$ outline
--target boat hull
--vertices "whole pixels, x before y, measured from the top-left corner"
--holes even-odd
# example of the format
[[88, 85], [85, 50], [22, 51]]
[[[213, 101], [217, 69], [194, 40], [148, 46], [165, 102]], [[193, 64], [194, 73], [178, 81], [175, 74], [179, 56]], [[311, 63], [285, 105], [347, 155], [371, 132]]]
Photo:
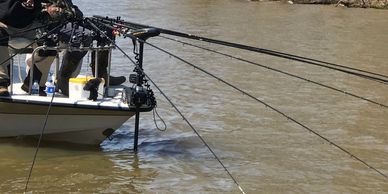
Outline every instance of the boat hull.
[[[99, 144], [116, 129], [120, 127], [125, 122], [135, 114], [128, 109], [117, 107], [105, 107], [93, 105], [79, 105], [75, 104], [69, 105], [58, 103], [53, 103], [50, 110], [44, 132], [44, 138], [48, 140], [62, 141], [67, 142], [83, 144]], [[47, 102], [21, 101], [11, 99], [7, 100], [0, 100], [0, 137], [31, 136], [41, 135], [43, 129], [49, 105]]]

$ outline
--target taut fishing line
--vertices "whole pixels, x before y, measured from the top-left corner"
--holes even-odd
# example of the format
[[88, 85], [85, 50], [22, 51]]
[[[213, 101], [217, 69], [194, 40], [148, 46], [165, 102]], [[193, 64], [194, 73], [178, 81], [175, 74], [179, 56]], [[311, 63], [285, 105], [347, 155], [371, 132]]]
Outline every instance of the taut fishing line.
[[225, 84], [258, 102], [262, 104], [271, 109], [279, 114], [310, 132], [332, 145], [353, 158], [379, 174], [388, 180], [388, 176], [386, 175], [381, 171], [372, 166], [362, 159], [351, 153], [351, 152], [322, 135], [321, 134], [305, 125], [276, 108], [260, 99], [230, 83], [215, 75], [205, 70], [204, 69], [189, 62], [184, 59], [177, 56], [168, 51], [154, 45], [150, 43], [143, 41], [146, 44], [154, 48], [175, 58], [193, 67]]
[[53, 94], [50, 101], [49, 106], [46, 113], [43, 126], [39, 137], [37, 145], [32, 162], [30, 167], [28, 177], [25, 186], [24, 192], [27, 192], [28, 186], [30, 180], [31, 174], [32, 176], [32, 171], [34, 167], [37, 156], [41, 143], [41, 142], [43, 138], [44, 132], [46, 128], [49, 115], [51, 109], [55, 94]]
[[228, 57], [241, 61], [261, 67], [289, 76], [306, 81], [310, 83], [336, 91], [344, 94], [350, 96], [369, 102], [380, 106], [388, 109], [388, 105], [383, 104], [369, 99], [365, 97], [360, 96], [347, 91], [330, 86], [299, 76], [288, 72], [284, 71], [265, 65], [264, 65], [254, 62], [238, 57], [234, 56], [214, 50], [196, 45], [190, 43], [175, 39], [163, 36], [160, 36], [160, 37], [187, 45], [204, 50]]
[[[35, 151], [34, 155], [29, 171], [25, 186], [24, 192], [26, 193], [28, 188], [28, 186], [32, 173], [33, 169], [35, 165], [38, 152], [43, 138], [44, 132], [46, 128], [49, 115], [51, 109], [55, 94], [55, 91], [51, 98], [45, 117], [41, 132], [39, 137], [37, 145]], [[59, 24], [59, 25], [50, 31], [45, 35], [42, 37], [41, 38], [48, 36], [61, 27], [63, 27], [64, 24]], [[11, 57], [11, 58], [17, 55], [15, 53], [15, 55]], [[30, 45], [26, 47], [24, 48], [26, 48], [30, 46]], [[32, 45], [34, 42], [31, 44]]]

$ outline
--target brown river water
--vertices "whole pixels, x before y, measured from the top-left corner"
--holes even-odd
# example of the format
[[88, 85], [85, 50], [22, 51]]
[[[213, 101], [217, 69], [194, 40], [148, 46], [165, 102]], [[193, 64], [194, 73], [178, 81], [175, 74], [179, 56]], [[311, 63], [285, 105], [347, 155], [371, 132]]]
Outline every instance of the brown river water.
[[[199, 71], [152, 48], [145, 47], [145, 70], [172, 100], [212, 148], [246, 193], [388, 193], [388, 180], [342, 151], [272, 110]], [[252, 2], [240, 0], [210, 0], [180, 1], [176, 0], [142, 1], [121, 0], [109, 1], [97, 0], [89, 1], [73, 0], [88, 15], [119, 16], [127, 20], [190, 33], [207, 37], [290, 53], [388, 75], [388, 12], [383, 10], [336, 8], [332, 6], [308, 5], [291, 5], [274, 2]], [[104, 142], [97, 148], [68, 144], [44, 143], [40, 149], [28, 189], [37, 193], [240, 193], [236, 185], [209, 151], [160, 93], [156, 92], [159, 112], [168, 125], [167, 132], [158, 131], [154, 125], [151, 113], [142, 114], [138, 155], [132, 153], [134, 119], [130, 119], [114, 135], [113, 140]], [[335, 91], [253, 65], [160, 38], [153, 38], [148, 41], [166, 49], [228, 81], [283, 112], [349, 151], [383, 173], [388, 176], [388, 109]], [[195, 44], [210, 48], [307, 78], [388, 105], [388, 85], [324, 68], [250, 52], [202, 43], [189, 41]], [[2, 139], [0, 145], [0, 193], [22, 193], [34, 153], [36, 141], [21, 139]], [[113, 62], [113, 74], [127, 76], [133, 68], [123, 55], [115, 52]], [[125, 39], [118, 42], [130, 53], [131, 41]]]

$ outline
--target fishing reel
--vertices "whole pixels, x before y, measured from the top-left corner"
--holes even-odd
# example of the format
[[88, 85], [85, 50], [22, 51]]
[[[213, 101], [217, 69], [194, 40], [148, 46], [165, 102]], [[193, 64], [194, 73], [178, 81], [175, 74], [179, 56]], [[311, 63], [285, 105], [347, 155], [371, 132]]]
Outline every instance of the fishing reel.
[[[37, 30], [36, 37], [37, 41], [37, 45], [40, 46], [55, 47], [59, 45], [59, 39], [57, 34], [51, 34], [47, 35], [47, 32], [41, 31], [42, 30]], [[44, 49], [38, 51], [38, 55], [42, 57], [52, 56], [56, 56], [57, 55], [57, 51], [53, 50], [44, 50]]]
[[[114, 42], [116, 37], [114, 31], [114, 29], [98, 23], [93, 24], [95, 25], [102, 31], [91, 30], [91, 36], [94, 42], [95, 41], [96, 41], [98, 46], [103, 46], [112, 44], [112, 40]], [[87, 25], [86, 24], [86, 28], [90, 29], [94, 29]]]

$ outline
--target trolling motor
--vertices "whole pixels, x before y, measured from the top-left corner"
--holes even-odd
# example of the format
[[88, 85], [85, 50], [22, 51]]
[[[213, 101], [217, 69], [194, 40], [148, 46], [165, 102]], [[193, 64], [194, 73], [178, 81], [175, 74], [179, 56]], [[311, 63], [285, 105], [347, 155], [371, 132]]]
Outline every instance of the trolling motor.
[[[132, 38], [134, 45], [134, 49], [133, 51], [135, 55], [136, 62], [136, 66], [133, 71], [135, 73], [129, 75], [129, 82], [135, 85], [126, 89], [127, 102], [130, 106], [141, 107], [144, 109], [152, 109], [156, 104], [154, 96], [147, 79], [145, 77], [143, 70], [143, 59], [144, 43], [148, 38], [153, 37], [159, 35], [159, 31], [155, 29], [142, 29], [140, 30], [132, 31], [127, 34], [128, 37]], [[139, 43], [139, 47], [137, 47], [137, 42]], [[146, 112], [145, 111], [140, 112]]]
[[[130, 108], [135, 107], [136, 112], [135, 123], [134, 146], [134, 152], [137, 152], [138, 142], [139, 120], [140, 116], [140, 112], [150, 111], [156, 106], [156, 102], [153, 91], [151, 90], [147, 80], [143, 71], [143, 60], [144, 42], [149, 38], [156, 36], [160, 34], [159, 30], [152, 28], [147, 28], [128, 32], [125, 36], [131, 38], [134, 44], [134, 51], [136, 62], [136, 66], [134, 69], [135, 74], [130, 74], [129, 79], [130, 83], [134, 84], [133, 86], [126, 89], [127, 102]], [[139, 47], [137, 47], [137, 43], [139, 43]]]

